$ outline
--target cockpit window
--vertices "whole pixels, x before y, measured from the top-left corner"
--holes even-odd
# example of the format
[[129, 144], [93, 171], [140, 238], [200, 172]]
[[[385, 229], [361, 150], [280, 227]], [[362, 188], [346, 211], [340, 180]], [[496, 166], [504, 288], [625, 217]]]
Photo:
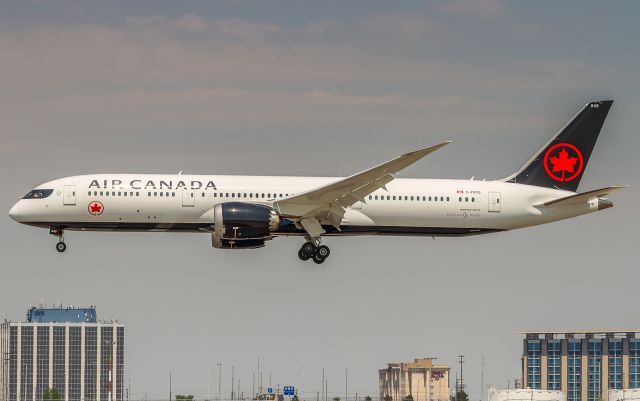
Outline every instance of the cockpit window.
[[51, 195], [53, 191], [53, 189], [34, 189], [28, 193], [22, 198], [25, 199], [36, 199], [45, 198]]

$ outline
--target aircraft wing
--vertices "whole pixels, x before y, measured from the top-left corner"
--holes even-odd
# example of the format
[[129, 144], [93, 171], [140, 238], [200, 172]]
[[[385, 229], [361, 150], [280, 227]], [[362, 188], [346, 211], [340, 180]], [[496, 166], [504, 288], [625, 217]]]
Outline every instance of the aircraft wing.
[[588, 202], [591, 199], [602, 196], [605, 196], [613, 192], [626, 187], [627, 186], [613, 186], [576, 194], [565, 197], [534, 205], [536, 207], [540, 208], [551, 207], [570, 206]]
[[385, 185], [394, 179], [393, 175], [433, 152], [451, 143], [447, 141], [434, 146], [407, 153], [389, 161], [338, 181], [274, 202], [274, 207], [282, 216], [293, 220], [305, 229], [311, 237], [316, 237], [325, 232], [321, 224], [329, 224], [339, 229], [339, 227], [347, 208], [360, 201], [366, 203], [365, 199], [368, 195], [381, 188], [386, 189]]

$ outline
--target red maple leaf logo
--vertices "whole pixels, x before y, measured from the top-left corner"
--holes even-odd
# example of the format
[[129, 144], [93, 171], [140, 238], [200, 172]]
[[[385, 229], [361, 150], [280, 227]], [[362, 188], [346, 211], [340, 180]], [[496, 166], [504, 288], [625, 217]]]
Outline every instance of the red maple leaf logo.
[[91, 202], [89, 206], [89, 211], [91, 214], [98, 215], [102, 213], [103, 209], [103, 205], [99, 202]]
[[[578, 148], [568, 143], [559, 143], [548, 149], [544, 158], [544, 166], [547, 173], [553, 179], [561, 182], [565, 182], [573, 180], [581, 173], [583, 166], [583, 160], [582, 155]], [[550, 156], [559, 148], [561, 149], [556, 155]], [[551, 170], [549, 167], [549, 161], [552, 166]]]
[[553, 167], [552, 172], [562, 172], [563, 181], [565, 172], [571, 173], [575, 172], [574, 167], [578, 160], [577, 157], [568, 157], [569, 155], [565, 148], [562, 148], [558, 156], [553, 156], [549, 158]]

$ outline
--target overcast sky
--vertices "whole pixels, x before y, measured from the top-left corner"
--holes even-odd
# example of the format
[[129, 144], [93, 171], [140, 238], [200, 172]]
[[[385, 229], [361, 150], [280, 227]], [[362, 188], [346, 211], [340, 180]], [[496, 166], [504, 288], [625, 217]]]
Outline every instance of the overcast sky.
[[29, 303], [96, 304], [100, 319], [118, 319], [126, 324], [126, 376], [131, 378], [133, 397], [168, 398], [168, 371], [173, 370], [174, 391], [206, 396], [208, 367], [212, 367], [211, 388], [217, 390], [217, 362], [223, 363], [223, 393], [230, 393], [230, 367], [235, 363], [243, 392], [249, 394], [257, 356], [261, 356], [265, 386], [271, 370], [274, 385], [297, 385], [308, 399], [321, 389], [321, 368], [326, 368], [330, 394], [343, 396], [345, 368], [349, 367], [349, 393], [377, 395], [377, 370], [389, 363], [433, 355], [453, 367], [459, 354], [466, 354], [465, 376], [472, 401], [481, 399], [481, 358], [485, 355], [485, 383], [503, 387], [520, 373], [521, 329], [638, 328], [638, 239], [640, 75], [640, 4], [632, 1], [504, 2], [495, 0], [413, 1], [100, 1], [7, 0], [0, 5], [0, 202], [5, 214], [20, 197], [40, 183], [64, 176], [97, 172], [294, 175], [349, 175], [408, 151], [453, 139], [453, 143], [403, 172], [401, 177], [500, 179], [517, 169], [588, 100], [616, 99], [579, 189], [585, 190], [622, 183], [632, 186], [612, 196], [616, 207], [600, 213], [526, 230], [466, 238], [328, 238], [333, 256], [322, 266], [297, 260], [298, 239], [279, 238], [258, 251], [238, 252], [212, 249], [207, 234], [169, 234], [67, 233], [68, 253], [58, 255], [48, 231], [15, 224], [6, 214], [0, 221], [0, 249], [4, 254], [0, 277], [0, 316], [20, 321]]

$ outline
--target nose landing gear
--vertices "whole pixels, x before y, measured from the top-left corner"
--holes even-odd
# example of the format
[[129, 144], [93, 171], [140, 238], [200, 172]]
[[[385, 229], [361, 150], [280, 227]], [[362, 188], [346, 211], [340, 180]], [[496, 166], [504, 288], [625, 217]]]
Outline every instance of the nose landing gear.
[[67, 246], [65, 242], [64, 241], [64, 231], [62, 228], [56, 227], [51, 227], [50, 230], [50, 234], [55, 236], [58, 237], [58, 242], [56, 245], [56, 250], [61, 253], [65, 252], [67, 248]]
[[324, 245], [320, 245], [320, 239], [313, 241], [309, 240], [303, 244], [298, 253], [299, 258], [304, 261], [311, 259], [317, 264], [322, 264], [327, 258], [330, 254], [330, 250], [328, 246]]

